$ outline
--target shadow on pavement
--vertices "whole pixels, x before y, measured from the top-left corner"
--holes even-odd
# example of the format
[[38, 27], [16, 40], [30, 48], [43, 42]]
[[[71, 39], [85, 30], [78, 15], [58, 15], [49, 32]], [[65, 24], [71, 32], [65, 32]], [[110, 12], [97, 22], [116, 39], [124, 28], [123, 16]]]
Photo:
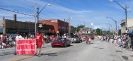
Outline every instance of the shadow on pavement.
[[123, 59], [128, 60], [128, 57], [126, 56], [122, 56], [122, 58], [125, 58]]
[[12, 52], [6, 52], [0, 53], [0, 56], [11, 55], [9, 54], [14, 54], [14, 51], [10, 51]]
[[103, 49], [105, 48], [98, 47], [92, 47], [94, 48]]
[[121, 52], [123, 51], [116, 50], [116, 52]]
[[109, 56], [115, 56], [117, 55], [109, 54]]
[[57, 56], [57, 53], [42, 53], [41, 56], [43, 55], [46, 56], [44, 55], [51, 56]]
[[44, 48], [46, 48], [46, 46], [41, 47]]
[[74, 45], [70, 45], [65, 47], [61, 46], [55, 46], [51, 48], [67, 48], [72, 46]]
[[89, 44], [95, 44], [93, 43], [89, 42], [91, 43]]

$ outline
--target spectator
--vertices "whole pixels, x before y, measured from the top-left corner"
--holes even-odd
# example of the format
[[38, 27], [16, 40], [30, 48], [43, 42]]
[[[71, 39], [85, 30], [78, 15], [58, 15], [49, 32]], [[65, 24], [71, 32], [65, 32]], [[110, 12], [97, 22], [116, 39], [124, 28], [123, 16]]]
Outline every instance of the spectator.
[[3, 47], [1, 39], [0, 42], [0, 49], [4, 48]]
[[[19, 34], [21, 33], [17, 33], [17, 35], [15, 39], [17, 41], [21, 39], [25, 39]], [[15, 56], [16, 54], [16, 49], [14, 54]], [[15, 44], [16, 44], [16, 43], [15, 42]]]
[[16, 39], [16, 41], [20, 39], [25, 39], [19, 34], [21, 33], [17, 33], [17, 35], [15, 39]]
[[123, 44], [121, 38], [119, 36], [118, 41], [119, 47], [121, 47], [122, 49]]
[[[132, 51], [133, 51], [133, 35], [131, 35], [131, 48], [132, 48]], [[133, 53], [133, 52], [132, 53]]]
[[130, 50], [131, 40], [130, 35], [128, 35], [127, 38], [127, 49]]

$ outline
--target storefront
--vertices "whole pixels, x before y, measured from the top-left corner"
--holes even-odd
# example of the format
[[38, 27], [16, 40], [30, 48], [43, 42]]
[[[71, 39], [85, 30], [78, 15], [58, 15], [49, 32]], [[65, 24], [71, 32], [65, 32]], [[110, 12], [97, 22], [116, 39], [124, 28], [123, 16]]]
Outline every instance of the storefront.
[[18, 29], [14, 28], [7, 28], [6, 31], [7, 34], [16, 34], [18, 31]]
[[33, 34], [35, 34], [35, 30], [29, 30], [29, 34], [35, 35]]
[[3, 32], [3, 28], [0, 28], [0, 34], [4, 33]]
[[28, 36], [29, 30], [27, 29], [20, 29], [19, 31], [22, 36], [24, 37]]
[[133, 34], [133, 30], [129, 30], [128, 33], [129, 34]]

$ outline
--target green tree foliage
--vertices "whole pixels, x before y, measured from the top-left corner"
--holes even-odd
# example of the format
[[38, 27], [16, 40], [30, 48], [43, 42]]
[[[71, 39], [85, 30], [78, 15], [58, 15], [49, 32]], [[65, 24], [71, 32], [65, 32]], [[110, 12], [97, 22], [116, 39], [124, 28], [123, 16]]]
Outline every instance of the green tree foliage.
[[76, 31], [79, 31], [81, 27], [82, 29], [84, 26], [85, 25], [80, 25], [76, 27], [74, 27], [75, 32]]
[[99, 35], [107, 34], [108, 32], [109, 31], [104, 31], [101, 29], [97, 28], [96, 30], [96, 34]]
[[118, 30], [118, 35], [121, 35], [121, 29]]
[[97, 28], [96, 30], [96, 34], [99, 35], [101, 34], [101, 29]]

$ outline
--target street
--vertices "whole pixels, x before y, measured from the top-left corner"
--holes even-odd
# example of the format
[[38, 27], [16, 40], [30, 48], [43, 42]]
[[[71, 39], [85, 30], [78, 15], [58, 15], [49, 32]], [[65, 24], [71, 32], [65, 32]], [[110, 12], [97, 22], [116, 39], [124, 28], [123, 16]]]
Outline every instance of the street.
[[1, 59], [0, 61], [131, 61], [133, 60], [131, 56], [130, 58], [131, 52], [129, 51], [123, 50], [119, 48], [120, 47], [114, 45], [111, 43], [105, 41], [101, 42], [100, 40], [96, 39], [94, 40], [93, 41], [92, 39], [91, 44], [86, 44], [85, 42], [81, 43], [72, 43], [72, 45], [65, 48], [63, 47], [59, 47], [51, 48], [50, 43], [43, 46], [42, 51], [42, 53], [40, 57], [36, 56], [28, 55], [13, 55], [14, 50], [13, 49], [2, 51], [4, 53], [0, 53], [0, 59]]

